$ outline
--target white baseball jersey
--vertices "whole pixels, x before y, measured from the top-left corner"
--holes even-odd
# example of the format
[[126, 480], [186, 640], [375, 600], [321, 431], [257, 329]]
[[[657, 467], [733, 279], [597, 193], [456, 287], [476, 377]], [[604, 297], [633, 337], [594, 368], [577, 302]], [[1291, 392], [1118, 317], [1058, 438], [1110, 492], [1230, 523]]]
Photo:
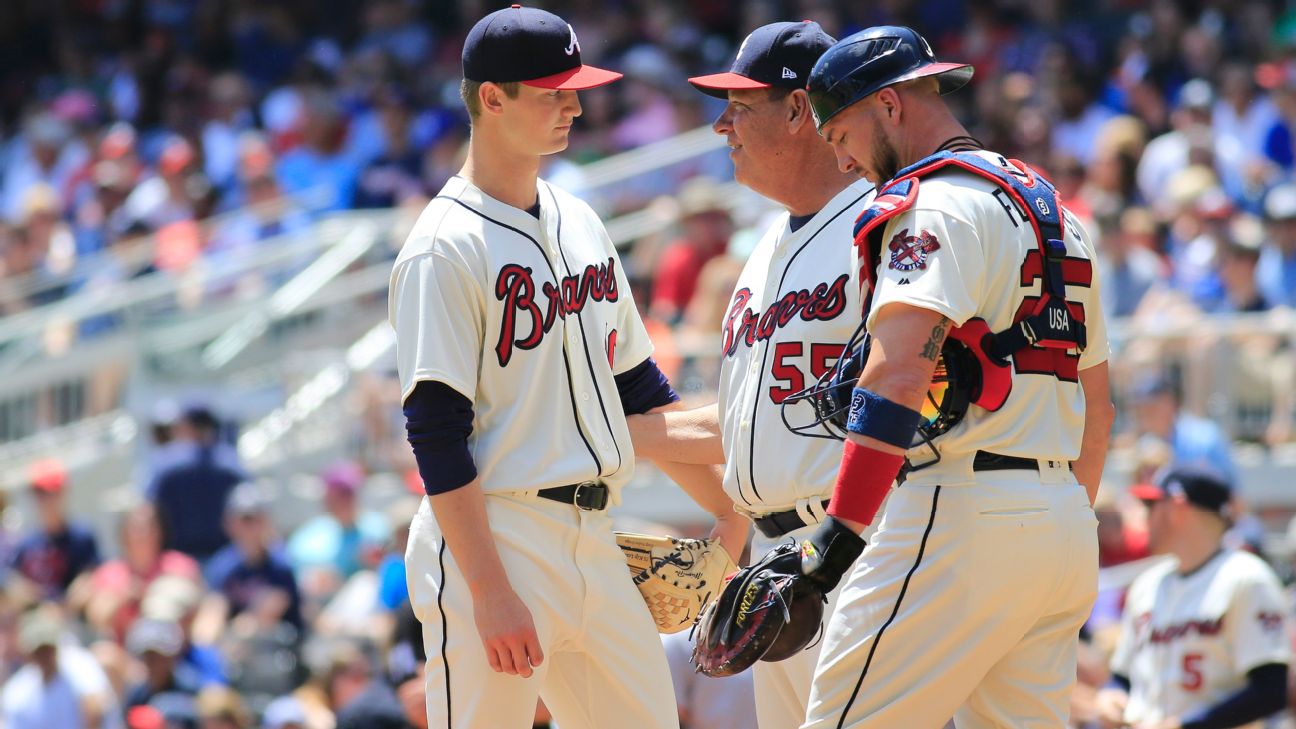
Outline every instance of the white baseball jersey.
[[400, 252], [391, 277], [389, 318], [397, 333], [397, 358], [403, 400], [422, 379], [444, 382], [474, 403], [474, 423], [469, 445], [484, 490], [488, 493], [540, 489], [599, 478], [612, 487], [612, 502], [633, 473], [633, 449], [613, 376], [646, 361], [652, 350], [616, 252], [601, 221], [586, 203], [541, 180], [538, 184], [540, 219], [492, 198], [460, 177], [453, 177], [423, 212]]
[[[787, 213], [778, 217], [758, 243], [744, 267], [724, 317], [722, 332], [722, 360], [719, 391], [719, 415], [726, 460], [724, 488], [737, 506], [755, 513], [788, 510], [801, 498], [830, 496], [841, 457], [841, 442], [793, 434], [782, 424], [782, 399], [810, 385], [831, 368], [861, 319], [859, 288], [851, 282], [852, 255], [850, 243], [854, 221], [873, 198], [872, 186], [863, 180], [845, 188], [798, 230], [791, 231]], [[795, 426], [810, 423], [814, 418], [812, 405], [803, 401], [788, 407], [788, 421]]]
[[1279, 581], [1266, 563], [1249, 553], [1226, 548], [1190, 574], [1178, 574], [1175, 562], [1157, 565], [1135, 579], [1127, 595], [1120, 638], [1111, 662], [1112, 672], [1127, 676], [1132, 684], [1124, 720], [1133, 723], [1179, 717], [1214, 704], [1245, 686], [1247, 672], [1264, 664], [1290, 662], [1290, 648], [1285, 627], [1287, 605]]
[[[1041, 296], [1043, 264], [1037, 237], [1025, 214], [998, 184], [971, 173], [949, 167], [921, 180], [915, 204], [885, 224], [869, 326], [886, 304], [903, 303], [943, 313], [957, 326], [976, 316], [985, 319], [992, 333], [1008, 329]], [[963, 421], [935, 440], [942, 454], [969, 454], [981, 450], [1003, 455], [1043, 459], [1073, 460], [1079, 456], [1084, 425], [1084, 399], [1077, 372], [1104, 362], [1110, 353], [1093, 263], [1096, 258], [1095, 248], [1077, 219], [1067, 211], [1064, 224], [1067, 255], [1063, 268], [1068, 307], [1087, 327], [1087, 348], [1082, 352], [1032, 347], [1014, 354], [1011, 394], [995, 413], [972, 405]], [[929, 449], [921, 446], [909, 452], [915, 463], [931, 460]], [[1007, 170], [1015, 169], [997, 153], [976, 153]], [[911, 478], [938, 477], [939, 465], [916, 473]]]

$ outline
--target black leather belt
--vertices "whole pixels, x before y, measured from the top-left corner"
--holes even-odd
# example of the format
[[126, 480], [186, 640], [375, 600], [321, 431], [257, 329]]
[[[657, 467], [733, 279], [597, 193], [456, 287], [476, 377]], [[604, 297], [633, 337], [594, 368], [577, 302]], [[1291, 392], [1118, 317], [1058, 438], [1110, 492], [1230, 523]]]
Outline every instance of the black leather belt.
[[[973, 466], [973, 471], [1027, 470], [1039, 472], [1039, 462], [1034, 459], [996, 454], [983, 451], [977, 451], [974, 457]], [[1059, 464], [1064, 463], [1060, 459]]]
[[[781, 537], [790, 532], [805, 526], [812, 522], [806, 522], [797, 509], [771, 513], [754, 519], [755, 526], [765, 537], [773, 539]], [[822, 505], [825, 510], [829, 506], [830, 500], [823, 500]]]
[[609, 487], [605, 484], [593, 481], [589, 481], [580, 483], [544, 489], [537, 491], [537, 496], [562, 503], [573, 505], [582, 510], [589, 510], [598, 511], [607, 508], [609, 497]]

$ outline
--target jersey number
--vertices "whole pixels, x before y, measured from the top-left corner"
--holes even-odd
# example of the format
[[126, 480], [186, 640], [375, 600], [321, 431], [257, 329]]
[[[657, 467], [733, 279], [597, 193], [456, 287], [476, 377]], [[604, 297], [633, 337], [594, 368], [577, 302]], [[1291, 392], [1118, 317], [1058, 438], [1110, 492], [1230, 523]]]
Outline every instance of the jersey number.
[[[771, 400], [776, 404], [782, 403], [784, 399], [806, 388], [806, 378], [803, 372], [797, 365], [787, 363], [788, 358], [802, 357], [803, 351], [803, 342], [780, 342], [775, 345], [771, 370], [774, 378], [787, 383], [787, 387], [773, 386], [768, 390]], [[810, 345], [809, 367], [811, 376], [816, 382], [829, 371], [841, 353], [844, 345], [836, 344], [815, 343]]]
[[[1040, 374], [1051, 375], [1063, 381], [1078, 382], [1079, 354], [1068, 350], [1033, 346], [1014, 353], [1013, 358], [1016, 372], [1022, 374]], [[1062, 264], [1063, 280], [1066, 285], [1087, 287], [1091, 286], [1093, 276], [1092, 263], [1087, 259], [1067, 257]], [[1020, 272], [1020, 286], [1030, 286], [1043, 277], [1042, 255], [1038, 249], [1033, 249], [1028, 252]], [[1027, 295], [1019, 306], [1013, 319], [1014, 323], [1020, 322], [1032, 313], [1041, 297]], [[1066, 306], [1076, 321], [1083, 323], [1085, 319], [1085, 308], [1083, 303], [1066, 300]]]
[[1183, 677], [1180, 683], [1181, 688], [1187, 691], [1196, 691], [1201, 689], [1204, 684], [1204, 679], [1200, 665], [1203, 659], [1203, 655], [1199, 653], [1190, 653], [1184, 655], [1182, 661]]

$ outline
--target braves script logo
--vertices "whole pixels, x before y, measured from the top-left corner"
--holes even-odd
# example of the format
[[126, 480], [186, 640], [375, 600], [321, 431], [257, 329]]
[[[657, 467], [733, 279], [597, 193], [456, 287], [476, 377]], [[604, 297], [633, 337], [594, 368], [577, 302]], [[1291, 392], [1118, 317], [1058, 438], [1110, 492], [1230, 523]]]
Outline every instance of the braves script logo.
[[927, 230], [922, 230], [920, 236], [910, 236], [907, 228], [899, 232], [888, 244], [888, 248], [891, 252], [889, 268], [907, 272], [926, 268], [928, 255], [940, 248], [937, 238]]
[[[615, 302], [620, 299], [614, 261], [610, 256], [606, 263], [586, 266], [580, 274], [564, 277], [556, 284], [546, 281], [539, 291], [546, 302], [544, 306], [537, 299], [537, 290], [531, 268], [509, 263], [500, 269], [494, 292], [498, 299], [505, 303], [500, 336], [496, 349], [498, 360], [501, 367], [507, 366], [513, 354], [513, 347], [527, 351], [538, 346], [557, 318], [581, 312], [589, 300]], [[519, 326], [519, 319], [527, 320], [527, 324]], [[519, 332], [527, 333], [519, 338]]]
[[579, 43], [573, 27], [569, 24], [568, 24], [570, 35], [570, 40], [569, 44], [565, 49], [566, 55], [570, 56], [580, 51]]
[[1206, 619], [1195, 620], [1191, 619], [1161, 627], [1150, 627], [1152, 617], [1150, 613], [1143, 613], [1135, 619], [1135, 633], [1140, 639], [1140, 643], [1163, 644], [1171, 643], [1183, 638], [1192, 635], [1207, 637], [1218, 635], [1224, 628], [1224, 617], [1220, 616], [1214, 620]]
[[722, 351], [725, 356], [733, 356], [741, 341], [751, 346], [757, 341], [769, 340], [778, 329], [785, 326], [798, 316], [805, 321], [829, 321], [841, 314], [845, 309], [847, 275], [843, 274], [831, 283], [819, 283], [812, 289], [802, 289], [789, 292], [773, 303], [762, 315], [752, 310], [748, 305], [752, 297], [752, 291], [744, 287], [735, 293], [731, 307], [725, 318]]

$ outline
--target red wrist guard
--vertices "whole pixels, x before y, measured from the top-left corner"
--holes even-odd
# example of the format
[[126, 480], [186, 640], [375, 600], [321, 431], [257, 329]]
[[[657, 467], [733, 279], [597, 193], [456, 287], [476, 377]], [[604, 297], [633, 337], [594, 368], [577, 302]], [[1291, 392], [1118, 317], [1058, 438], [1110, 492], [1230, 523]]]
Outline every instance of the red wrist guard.
[[842, 461], [827, 513], [832, 516], [866, 524], [872, 523], [904, 461], [904, 455], [887, 453], [846, 440]]

